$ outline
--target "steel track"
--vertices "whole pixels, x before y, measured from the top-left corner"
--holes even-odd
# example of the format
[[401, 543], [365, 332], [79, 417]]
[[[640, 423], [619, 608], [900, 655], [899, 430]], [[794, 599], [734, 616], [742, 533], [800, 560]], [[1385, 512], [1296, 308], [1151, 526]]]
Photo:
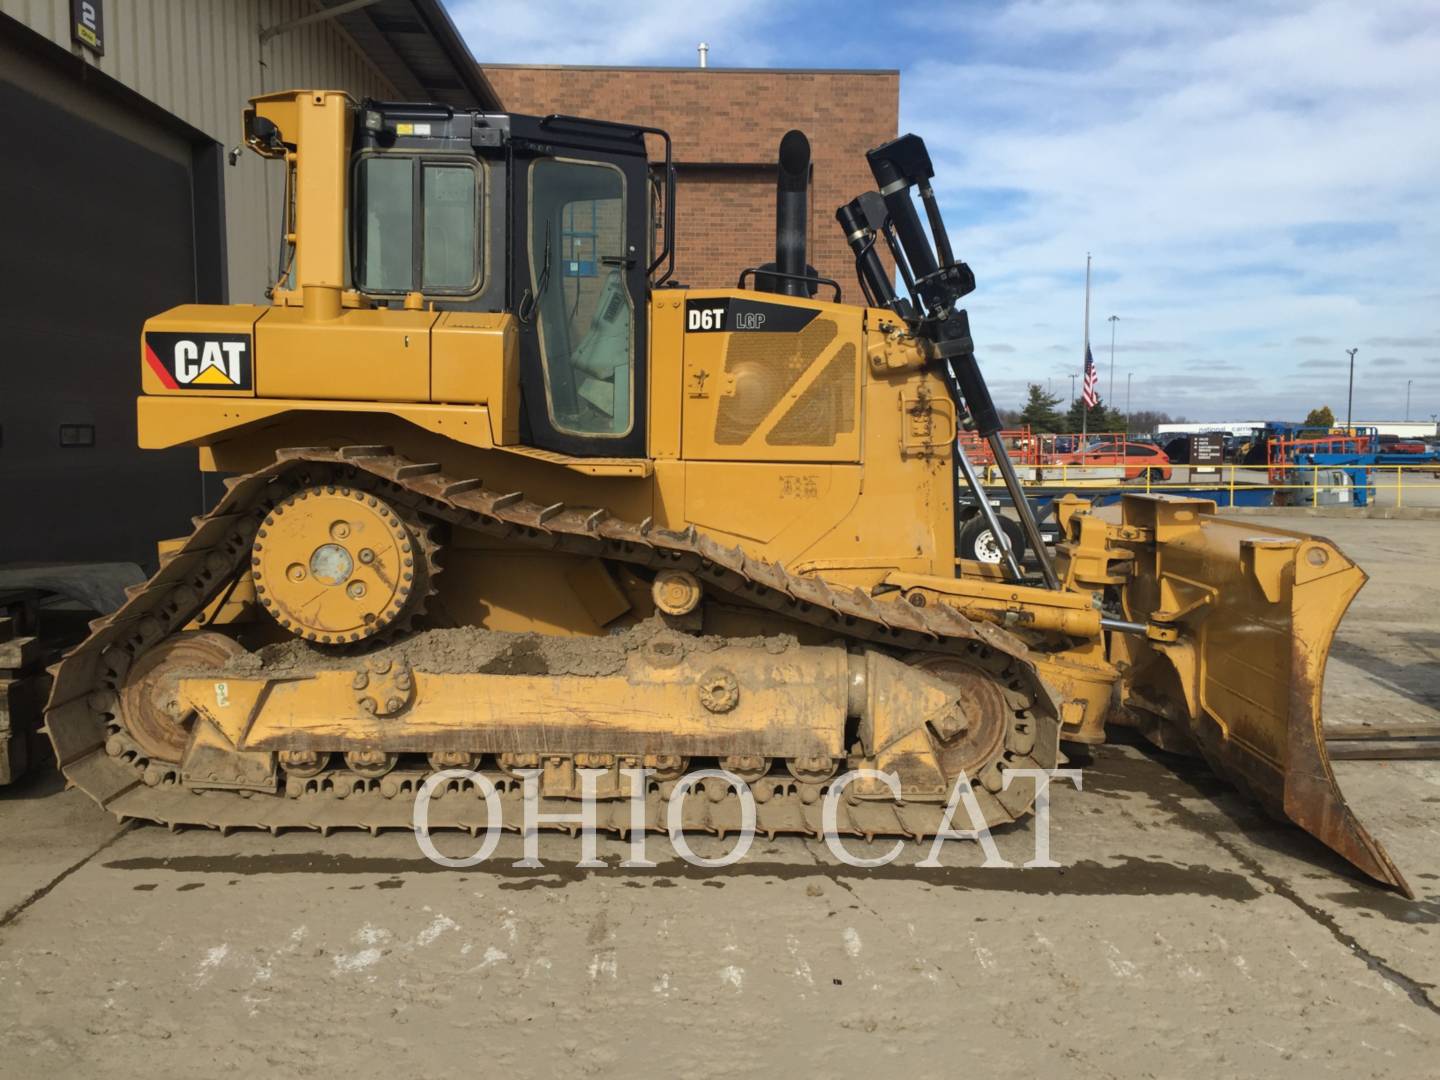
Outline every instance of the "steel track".
[[[1002, 824], [1026, 814], [1034, 796], [1029, 780], [1005, 789], [1000, 781], [1005, 769], [1054, 767], [1058, 761], [1058, 710], [1021, 641], [994, 625], [974, 622], [943, 603], [917, 608], [903, 602], [879, 602], [857, 590], [843, 590], [725, 546], [691, 528], [682, 533], [621, 520], [600, 509], [540, 505], [518, 493], [489, 492], [475, 479], [446, 476], [439, 465], [413, 462], [382, 446], [282, 449], [272, 466], [227, 482], [227, 493], [148, 582], [131, 590], [123, 607], [92, 624], [90, 636], [57, 665], [45, 723], [65, 777], [118, 817], [178, 826], [280, 829], [408, 828], [422, 772], [404, 771], [376, 781], [341, 772], [284, 782], [277, 794], [189, 789], [174, 764], [148, 760], [117, 720], [117, 690], [136, 657], [188, 623], [245, 571], [257, 524], [275, 503], [305, 486], [362, 487], [417, 514], [515, 546], [583, 555], [646, 568], [689, 570], [713, 593], [827, 630], [842, 639], [902, 651], [956, 654], [991, 673], [1015, 706], [1002, 758], [972, 783], [988, 825]], [[819, 834], [823, 787], [774, 774], [754, 783], [759, 832]], [[924, 836], [936, 832], [943, 805], [842, 799], [837, 828], [850, 835]], [[470, 785], [452, 783], [431, 806], [431, 825], [477, 830], [487, 827], [486, 803]], [[738, 799], [696, 791], [684, 802], [684, 828], [723, 833], [740, 827]], [[646, 799], [645, 828], [667, 829], [669, 784], [653, 783]], [[624, 835], [633, 826], [628, 800], [599, 803], [599, 827]], [[508, 828], [519, 827], [519, 781], [494, 771]], [[543, 809], [552, 813], [568, 800], [545, 799]]]

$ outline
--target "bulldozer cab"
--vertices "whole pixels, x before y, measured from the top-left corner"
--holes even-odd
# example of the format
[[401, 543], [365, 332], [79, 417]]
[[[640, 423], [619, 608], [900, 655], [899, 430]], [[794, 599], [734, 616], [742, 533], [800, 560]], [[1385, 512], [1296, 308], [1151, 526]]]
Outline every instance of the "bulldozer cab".
[[350, 275], [357, 291], [374, 302], [400, 305], [415, 294], [443, 309], [515, 313], [518, 321], [523, 442], [537, 448], [578, 456], [644, 456], [646, 448], [647, 299], [652, 267], [650, 229], [654, 194], [643, 129], [576, 118], [456, 113], [448, 108], [368, 102], [357, 111], [351, 182]]

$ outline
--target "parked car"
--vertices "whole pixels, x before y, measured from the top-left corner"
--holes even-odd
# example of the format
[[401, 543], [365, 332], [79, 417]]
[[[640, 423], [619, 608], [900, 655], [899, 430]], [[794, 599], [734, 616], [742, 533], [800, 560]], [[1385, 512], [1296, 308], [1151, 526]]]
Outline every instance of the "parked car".
[[1054, 463], [1062, 465], [1079, 465], [1089, 467], [1122, 467], [1125, 480], [1136, 480], [1148, 475], [1151, 480], [1168, 481], [1172, 476], [1171, 462], [1164, 450], [1152, 444], [1107, 442], [1090, 444], [1082, 451], [1057, 455]]
[[1380, 434], [1378, 438], [1380, 451], [1384, 453], [1410, 454], [1423, 454], [1428, 452], [1430, 448], [1422, 440], [1405, 438], [1394, 435]]

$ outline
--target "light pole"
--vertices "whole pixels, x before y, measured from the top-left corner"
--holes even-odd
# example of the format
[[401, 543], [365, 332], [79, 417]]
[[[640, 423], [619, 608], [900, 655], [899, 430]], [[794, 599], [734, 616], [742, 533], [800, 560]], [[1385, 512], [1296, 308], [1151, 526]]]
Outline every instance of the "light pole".
[[1131, 381], [1133, 377], [1133, 372], [1127, 372], [1126, 409], [1125, 407], [1126, 421], [1126, 434], [1128, 439], [1130, 427], [1130, 419]]
[[1346, 435], [1353, 434], [1352, 422], [1354, 359], [1359, 348], [1351, 348], [1347, 350], [1350, 359], [1349, 372], [1349, 388], [1347, 396], [1347, 414]]
[[1410, 420], [1410, 411], [1411, 387], [1413, 383], [1413, 379], [1407, 379], [1405, 418], [1407, 422]]
[[1113, 403], [1114, 391], [1115, 349], [1115, 340], [1116, 324], [1120, 316], [1112, 314], [1108, 319], [1112, 328], [1111, 359], [1109, 385], [1107, 400]]
[[1077, 376], [1071, 373], [1070, 377], [1071, 385], [1069, 406], [1073, 407], [1075, 395], [1075, 381]]

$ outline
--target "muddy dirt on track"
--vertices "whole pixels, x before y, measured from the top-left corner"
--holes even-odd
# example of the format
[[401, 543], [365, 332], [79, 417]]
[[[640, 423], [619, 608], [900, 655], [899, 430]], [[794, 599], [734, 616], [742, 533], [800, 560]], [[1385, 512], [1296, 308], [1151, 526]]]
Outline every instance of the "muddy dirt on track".
[[472, 627], [427, 630], [390, 645], [349, 652], [315, 646], [299, 639], [265, 647], [232, 660], [225, 669], [231, 674], [255, 676], [297, 675], [324, 669], [352, 669], [368, 660], [405, 662], [417, 670], [439, 674], [465, 674], [603, 676], [622, 672], [629, 657], [649, 649], [664, 648], [672, 661], [734, 645], [765, 648], [778, 653], [797, 643], [792, 635], [731, 638], [674, 631], [658, 616], [600, 638], [570, 638], [486, 630]]
[[[0, 795], [0, 1076], [166, 1077], [246, 1070], [268, 1076], [472, 1075], [503, 1070], [513, 1076], [746, 1076], [778, 1070], [804, 1076], [1025, 1077], [1418, 1077], [1435, 1075], [1440, 1029], [1440, 769], [1435, 762], [1339, 762], [1336, 773], [1358, 814], [1383, 839], [1421, 897], [1414, 903], [1374, 887], [1297, 829], [1274, 823], [1197, 765], [1121, 742], [1079, 759], [1085, 791], [1056, 786], [1051, 843], [1061, 869], [1021, 869], [1034, 852], [1034, 822], [998, 830], [995, 840], [1012, 869], [985, 869], [973, 844], [947, 844], [937, 869], [917, 866], [926, 849], [911, 846], [887, 868], [846, 867], [815, 840], [761, 838], [738, 866], [710, 871], [683, 863], [661, 836], [648, 838], [655, 869], [623, 870], [626, 845], [602, 838], [603, 869], [576, 869], [579, 844], [560, 833], [541, 836], [542, 869], [515, 867], [523, 848], [507, 835], [490, 862], [467, 871], [442, 870], [421, 858], [410, 835], [271, 835], [120, 827], [48, 774]], [[1327, 675], [1326, 712], [1332, 723], [1440, 721], [1436, 522], [1322, 522], [1323, 528], [1372, 575], [1343, 626]], [[477, 841], [450, 833], [437, 840], [448, 855], [471, 852]], [[891, 842], [851, 843], [856, 855], [882, 855]], [[729, 847], [700, 836], [695, 852], [713, 857]]]

